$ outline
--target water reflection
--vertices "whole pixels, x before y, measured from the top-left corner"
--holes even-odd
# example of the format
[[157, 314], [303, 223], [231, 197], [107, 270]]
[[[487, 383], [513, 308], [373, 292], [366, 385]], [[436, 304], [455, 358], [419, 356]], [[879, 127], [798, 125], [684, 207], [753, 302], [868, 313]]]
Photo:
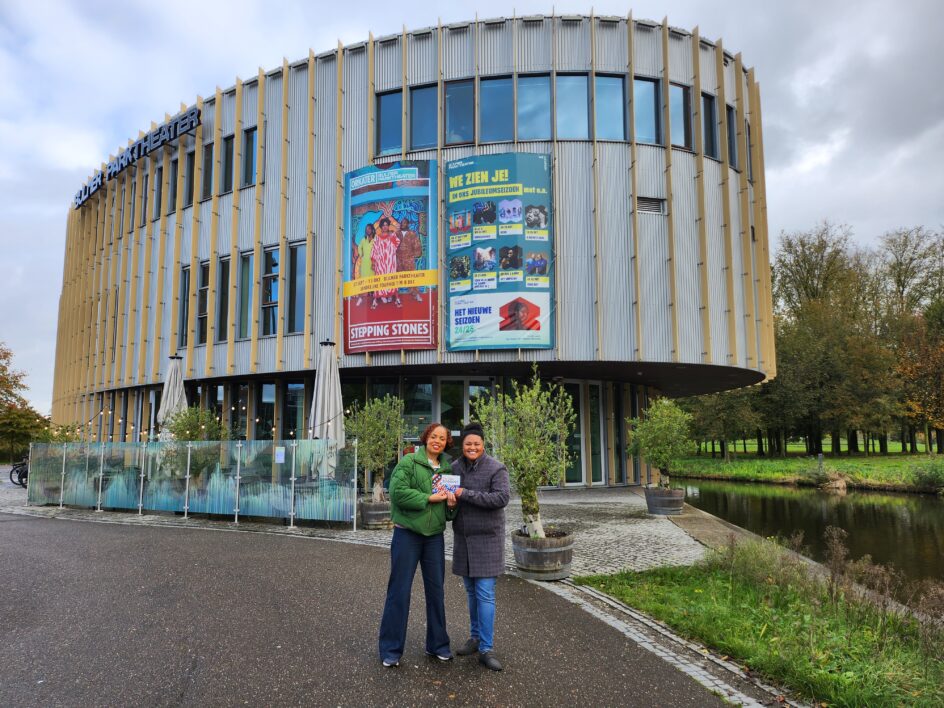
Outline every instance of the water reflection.
[[852, 491], [841, 495], [808, 488], [795, 488], [789, 486], [695, 480], [675, 480], [673, 486], [686, 488], [687, 503], [762, 536], [790, 536], [796, 529], [804, 532], [804, 544], [810, 547], [811, 555], [819, 561], [824, 557], [823, 534], [827, 526], [837, 526], [847, 531], [851, 556], [856, 559], [870, 553], [875, 562], [893, 564], [913, 579], [928, 578], [944, 579], [944, 500], [933, 496], [859, 491]]

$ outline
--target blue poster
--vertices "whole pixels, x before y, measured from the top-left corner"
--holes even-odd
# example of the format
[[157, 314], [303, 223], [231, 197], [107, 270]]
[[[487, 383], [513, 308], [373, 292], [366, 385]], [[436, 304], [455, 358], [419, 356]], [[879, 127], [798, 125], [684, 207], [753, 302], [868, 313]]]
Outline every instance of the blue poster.
[[447, 164], [446, 216], [448, 233], [446, 243], [446, 276], [448, 304], [447, 347], [450, 351], [480, 349], [545, 349], [554, 347], [553, 237], [550, 162], [549, 154], [505, 153], [456, 160]]

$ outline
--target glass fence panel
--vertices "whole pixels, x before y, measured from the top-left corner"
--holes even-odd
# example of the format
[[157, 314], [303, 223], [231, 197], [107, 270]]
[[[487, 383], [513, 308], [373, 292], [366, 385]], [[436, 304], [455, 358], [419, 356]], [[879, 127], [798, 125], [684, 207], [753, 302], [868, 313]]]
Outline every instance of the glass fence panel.
[[60, 490], [62, 474], [63, 445], [35, 444], [30, 449], [30, 459], [27, 500], [29, 504], [41, 505], [48, 504], [58, 504], [60, 500]]
[[144, 462], [143, 509], [163, 511], [183, 511], [186, 482], [185, 478], [187, 465], [187, 443], [171, 441], [146, 443]]
[[285, 441], [258, 440], [242, 442], [238, 506], [240, 515], [288, 518], [291, 510], [291, 476], [292, 454], [291, 442]]
[[188, 508], [190, 513], [201, 513], [227, 515], [233, 515], [236, 507], [236, 466], [237, 452], [236, 443], [224, 442], [193, 442], [191, 450], [191, 464]]
[[355, 506], [355, 496], [354, 451], [352, 446], [339, 450], [333, 441], [321, 440], [305, 440], [297, 442], [296, 459], [295, 513], [296, 519], [352, 522]]
[[66, 448], [65, 483], [63, 493], [63, 505], [91, 508], [97, 507], [98, 485], [102, 445], [93, 443], [67, 443]]
[[119, 509], [138, 509], [142, 471], [146, 456], [146, 443], [113, 443], [105, 446], [104, 453], [101, 457], [102, 466], [101, 499], [102, 508]]

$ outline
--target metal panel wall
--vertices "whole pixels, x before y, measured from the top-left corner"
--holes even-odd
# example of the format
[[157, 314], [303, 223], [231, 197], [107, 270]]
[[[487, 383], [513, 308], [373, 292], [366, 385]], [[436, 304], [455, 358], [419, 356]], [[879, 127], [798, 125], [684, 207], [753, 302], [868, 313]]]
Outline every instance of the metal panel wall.
[[695, 183], [695, 155], [677, 150], [673, 152], [672, 179], [674, 195], [672, 216], [676, 241], [675, 245], [677, 292], [676, 304], [679, 330], [680, 350], [678, 354], [679, 361], [702, 363], [703, 340], [702, 325], [700, 315], [701, 299], [699, 273], [699, 238], [698, 223], [699, 213]]
[[259, 359], [256, 373], [263, 373], [276, 371], [276, 350], [277, 338], [273, 336], [259, 337], [258, 344], [258, 355]]
[[662, 69], [662, 49], [661, 34], [658, 28], [636, 22], [634, 36], [634, 73], [639, 76], [660, 77]]
[[632, 264], [631, 203], [629, 165], [629, 152], [625, 145], [615, 144], [598, 144], [599, 176], [600, 239], [601, 279], [599, 291], [602, 296], [601, 310], [604, 332], [602, 358], [609, 360], [629, 360], [633, 358], [635, 333], [633, 318], [634, 285]]
[[[200, 117], [202, 130], [203, 142], [206, 143], [212, 142], [212, 136], [214, 135], [215, 123], [215, 97], [211, 96], [205, 99], [203, 105]], [[199, 194], [199, 185], [197, 188]]]
[[708, 246], [708, 278], [710, 321], [712, 335], [712, 361], [718, 364], [729, 364], [728, 357], [727, 316], [727, 294], [722, 199], [722, 191], [720, 187], [721, 173], [721, 164], [711, 160], [705, 160], [706, 201], [705, 212]]
[[337, 58], [331, 54], [316, 59], [315, 91], [316, 95], [315, 135], [314, 222], [314, 249], [313, 340], [317, 342], [335, 337], [336, 305], [337, 244], [336, 203], [338, 192], [336, 181], [336, 168], [338, 161], [336, 150], [337, 122], [336, 104], [338, 91], [337, 78]]
[[307, 151], [308, 113], [308, 70], [307, 62], [290, 70], [289, 115], [288, 183], [286, 187], [288, 194], [286, 222], [286, 236], [289, 241], [305, 238], [307, 210]]
[[687, 34], [681, 34], [674, 31], [669, 31], [669, 73], [670, 81], [686, 85], [692, 85], [693, 81], [692, 62], [692, 37]]
[[666, 199], [665, 176], [665, 166], [664, 147], [639, 144], [637, 148], [637, 173], [638, 177], [637, 186], [640, 197]]
[[[374, 58], [375, 67], [374, 74], [375, 89], [378, 93], [401, 87], [403, 73], [400, 35], [392, 35], [375, 41]], [[319, 83], [316, 77], [316, 88]]]
[[222, 94], [221, 107], [221, 135], [225, 137], [234, 133], [235, 127], [235, 88]]
[[[251, 250], [254, 244], [254, 209], [256, 192], [261, 187], [253, 186], [239, 191], [238, 195], [239, 201], [238, 247], [240, 251]], [[224, 237], [228, 240], [232, 236], [223, 233], [221, 228], [221, 244]]]
[[250, 371], [250, 365], [251, 344], [250, 340], [241, 340], [234, 343], [234, 352], [235, 370], [240, 373]]
[[287, 335], [284, 339], [284, 348], [283, 352], [284, 360], [284, 367], [287, 371], [304, 369], [304, 363], [303, 359], [304, 351], [304, 336], [300, 334]]
[[[232, 238], [232, 205], [234, 197], [241, 198], [243, 190], [237, 189], [232, 192], [218, 196], [218, 225], [216, 237], [215, 251], [220, 255], [229, 254]], [[201, 216], [201, 229], [198, 255], [203, 260], [208, 259], [214, 249], [210, 248], [211, 230], [211, 218]], [[235, 175], [233, 179], [239, 179]]]
[[255, 237], [264, 245], [277, 245], [280, 239], [279, 226], [281, 187], [282, 107], [283, 99], [282, 92], [283, 88], [282, 74], [281, 69], [266, 76], [264, 95], [265, 114], [265, 136], [257, 135], [258, 140], [264, 140], [264, 184], [256, 187], [263, 190], [262, 234]]
[[225, 372], [227, 365], [227, 345], [225, 342], [212, 345], [213, 367], [215, 372]]
[[703, 42], [700, 42], [700, 62], [699, 66], [702, 89], [706, 93], [717, 94], [718, 87], [715, 57], [715, 51], [713, 45], [707, 45]]
[[407, 47], [408, 55], [408, 82], [412, 85], [431, 83], [438, 80], [438, 41], [439, 33], [437, 27], [409, 34]]
[[489, 22], [480, 22], [477, 34], [479, 73], [484, 76], [511, 73], [514, 69], [514, 45], [513, 40], [514, 26], [511, 20], [503, 20], [499, 23]]
[[645, 359], [649, 361], [672, 361], [672, 352], [671, 315], [668, 304], [670, 299], [668, 256], [668, 241], [667, 216], [641, 212], [638, 216], [641, 293], [641, 313]]
[[559, 286], [556, 296], [560, 327], [557, 337], [558, 356], [562, 359], [594, 359], [596, 346], [595, 306], [594, 225], [591, 211], [593, 202], [592, 181], [587, 178], [592, 169], [593, 158], [592, 147], [589, 143], [566, 142], [555, 145], [555, 167], [554, 201], [557, 249], [554, 261]]
[[[732, 267], [734, 275], [735, 328], [738, 351], [738, 359], [732, 365], [741, 366], [747, 366], [747, 348], [745, 314], [745, 295], [743, 274], [746, 266], [743, 262], [741, 244], [741, 223], [738, 194], [736, 188], [732, 188], [730, 194], [730, 208], [732, 251]], [[729, 172], [729, 178], [733, 185], [737, 185], [738, 175], [732, 168]]]
[[519, 73], [538, 72], [546, 72], [550, 70], [552, 62], [553, 35], [551, 19], [547, 18], [542, 18], [538, 20], [522, 19], [517, 20], [517, 65]]
[[555, 21], [555, 34], [557, 49], [557, 64], [556, 69], [563, 72], [570, 71], [588, 71], [591, 67], [590, 26], [589, 20], [585, 18], [575, 20], [558, 17]]
[[628, 47], [626, 25], [626, 19], [620, 19], [616, 21], [606, 18], [597, 18], [596, 21], [594, 42], [595, 46], [595, 67], [597, 72], [626, 72], [628, 64]]
[[241, 116], [242, 124], [244, 129], [255, 126], [257, 122], [258, 80], [255, 77], [243, 83]]
[[[210, 246], [212, 211], [212, 200], [207, 200], [196, 205], [199, 210], [198, 225], [199, 229], [198, 236], [198, 245], [197, 258], [206, 259], [210, 251]], [[192, 226], [192, 219], [183, 219], [181, 223], [183, 227], [182, 246], [182, 261], [189, 261]], [[231, 199], [232, 195], [226, 195]]]
[[475, 47], [474, 42], [475, 25], [468, 23], [460, 23], [443, 28], [443, 76], [444, 80], [467, 78], [471, 77], [475, 74], [474, 51]]

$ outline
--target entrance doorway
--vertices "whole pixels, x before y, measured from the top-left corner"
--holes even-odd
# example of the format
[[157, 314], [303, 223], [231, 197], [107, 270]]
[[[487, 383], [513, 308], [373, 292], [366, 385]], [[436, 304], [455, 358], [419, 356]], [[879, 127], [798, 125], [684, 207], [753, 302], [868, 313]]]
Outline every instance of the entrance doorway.
[[440, 422], [450, 430], [454, 440], [454, 447], [447, 452], [454, 458], [459, 454], [459, 435], [464, 424], [472, 419], [473, 405], [476, 398], [483, 395], [489, 395], [492, 391], [492, 383], [489, 379], [471, 378], [443, 378], [438, 381], [438, 410], [436, 414]]

